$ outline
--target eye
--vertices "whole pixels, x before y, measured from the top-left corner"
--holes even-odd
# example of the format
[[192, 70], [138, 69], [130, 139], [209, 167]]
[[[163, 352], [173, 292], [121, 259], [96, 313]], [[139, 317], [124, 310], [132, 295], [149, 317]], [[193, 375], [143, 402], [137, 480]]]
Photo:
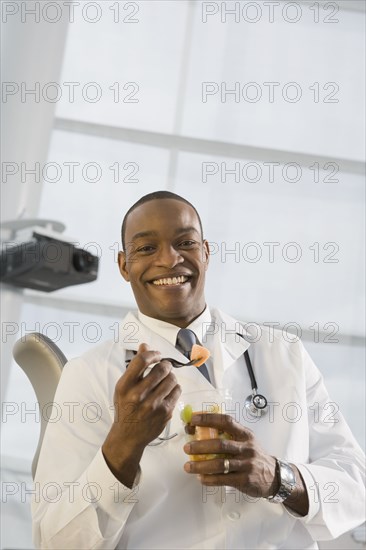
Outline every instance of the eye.
[[196, 244], [197, 246], [197, 242], [193, 240], [185, 240], [181, 242], [179, 246], [186, 248], [190, 248], [195, 246]]
[[155, 249], [155, 247], [151, 245], [144, 245], [144, 246], [137, 248], [136, 251], [138, 253], [143, 253], [147, 254], [153, 252]]

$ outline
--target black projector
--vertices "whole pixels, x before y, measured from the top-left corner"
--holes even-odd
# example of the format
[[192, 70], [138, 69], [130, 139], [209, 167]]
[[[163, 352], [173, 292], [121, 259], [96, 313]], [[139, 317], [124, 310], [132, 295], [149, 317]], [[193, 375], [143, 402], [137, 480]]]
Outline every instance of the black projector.
[[19, 287], [28, 288], [45, 292], [51, 292], [66, 287], [91, 282], [97, 279], [99, 258], [80, 248], [76, 248], [72, 243], [50, 237], [34, 232], [31, 239], [27, 242], [15, 243], [17, 242], [2, 244], [1, 259], [0, 280], [4, 283]]

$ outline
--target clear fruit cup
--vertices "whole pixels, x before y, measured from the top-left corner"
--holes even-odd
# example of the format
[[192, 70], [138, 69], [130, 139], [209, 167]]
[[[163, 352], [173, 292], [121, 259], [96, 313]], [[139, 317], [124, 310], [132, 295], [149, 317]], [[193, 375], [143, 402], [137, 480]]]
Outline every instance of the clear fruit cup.
[[[230, 414], [232, 400], [231, 393], [227, 390], [215, 389], [217, 390], [204, 390], [182, 393], [178, 402], [178, 406], [180, 413], [180, 417], [184, 425], [187, 441], [215, 439], [232, 439], [229, 434], [216, 428], [201, 426], [194, 426], [190, 425], [191, 419], [194, 414], [210, 413]], [[207, 460], [223, 456], [218, 454], [202, 454], [198, 455], [189, 455], [192, 461]]]

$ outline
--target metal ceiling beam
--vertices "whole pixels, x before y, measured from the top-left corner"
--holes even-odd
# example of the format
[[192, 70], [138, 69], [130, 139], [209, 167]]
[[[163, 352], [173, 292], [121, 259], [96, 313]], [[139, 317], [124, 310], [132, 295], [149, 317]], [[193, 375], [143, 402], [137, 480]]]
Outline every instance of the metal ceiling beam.
[[305, 167], [318, 161], [322, 166], [328, 162], [335, 162], [339, 167], [339, 171], [363, 175], [365, 171], [365, 164], [360, 161], [342, 158], [329, 157], [297, 152], [255, 147], [247, 145], [196, 138], [170, 134], [104, 125], [88, 122], [56, 117], [54, 127], [57, 130], [76, 133], [155, 147], [169, 149], [176, 149], [182, 152], [186, 152], [232, 158], [277, 162], [284, 164], [291, 162], [296, 162]]

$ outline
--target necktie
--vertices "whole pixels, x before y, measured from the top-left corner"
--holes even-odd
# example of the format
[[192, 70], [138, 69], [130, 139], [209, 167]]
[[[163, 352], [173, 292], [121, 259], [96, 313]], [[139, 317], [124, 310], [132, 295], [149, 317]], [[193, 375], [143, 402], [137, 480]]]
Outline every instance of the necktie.
[[[190, 355], [193, 344], [199, 343], [195, 334], [192, 330], [188, 329], [180, 329], [177, 335], [176, 345], [176, 349], [177, 349], [190, 360]], [[207, 366], [204, 364], [199, 367], [196, 367], [206, 379], [210, 382], [209, 372], [208, 374]]]

